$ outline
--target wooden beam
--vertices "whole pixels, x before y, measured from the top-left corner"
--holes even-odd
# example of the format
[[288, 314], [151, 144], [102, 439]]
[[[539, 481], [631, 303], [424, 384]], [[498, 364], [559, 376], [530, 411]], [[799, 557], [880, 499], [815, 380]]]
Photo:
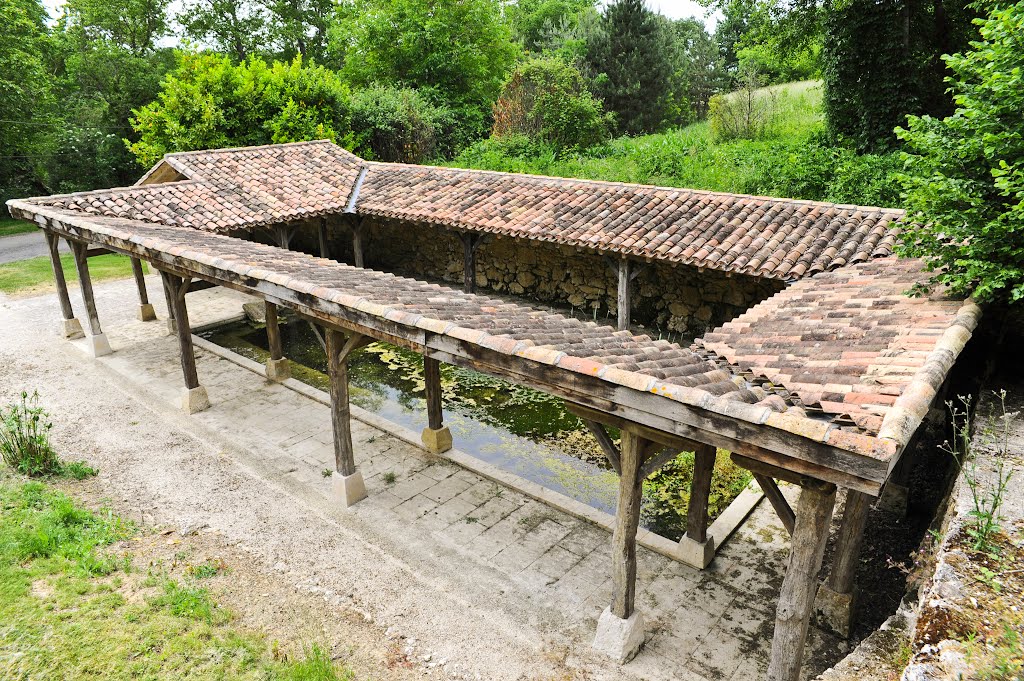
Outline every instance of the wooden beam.
[[847, 495], [843, 516], [836, 543], [833, 561], [827, 582], [828, 587], [833, 591], [840, 594], [852, 594], [868, 514], [871, 504], [871, 497], [859, 492], [850, 490]]
[[751, 458], [734, 452], [730, 455], [734, 463], [741, 467], [766, 477], [785, 481], [802, 487], [810, 481], [814, 481], [814, 478], [796, 471]]
[[74, 319], [74, 314], [59, 253], [59, 237], [54, 233], [48, 230], [44, 230], [44, 234], [48, 247], [56, 287], [61, 308], [62, 314], [64, 320], [70, 320]]
[[566, 402], [564, 407], [584, 421], [589, 420], [619, 429], [630, 427], [647, 440], [658, 443], [677, 452], [686, 451], [694, 451], [697, 447], [701, 446], [701, 442], [677, 436], [667, 432], [648, 427], [643, 424], [621, 417], [582, 405]]
[[433, 430], [441, 429], [443, 425], [442, 392], [440, 370], [440, 361], [429, 357], [424, 357], [424, 375], [428, 421], [428, 427]]
[[601, 423], [585, 418], [581, 418], [586, 428], [590, 431], [597, 441], [602, 451], [615, 472], [620, 475], [622, 474], [619, 448], [614, 443]]
[[69, 244], [72, 249], [79, 277], [81, 292], [89, 321], [91, 335], [96, 336], [102, 335], [102, 331], [95, 302], [93, 289], [87, 259], [87, 246], [81, 242], [69, 240]]
[[644, 451], [649, 444], [633, 431], [623, 430], [621, 434], [620, 462], [621, 470], [619, 481], [618, 502], [612, 541], [612, 597], [611, 612], [617, 617], [625, 620], [633, 614], [635, 603], [636, 573], [637, 569], [636, 554], [636, 535], [638, 531], [642, 493], [642, 480], [640, 473]]
[[660, 451], [656, 451], [645, 460], [641, 470], [641, 476], [645, 479], [655, 472], [659, 470], [668, 463], [676, 459], [681, 451], [671, 447], [663, 447]]
[[307, 323], [313, 332], [315, 337], [325, 353], [328, 353], [328, 345], [324, 334], [314, 321], [307, 319]]
[[776, 512], [788, 534], [792, 536], [795, 525], [795, 514], [773, 478], [760, 473], [754, 472], [753, 476]]
[[131, 258], [131, 264], [134, 278], [137, 288], [141, 305], [149, 305], [148, 292], [146, 286], [141, 260], [137, 258]]
[[320, 257], [327, 259], [330, 259], [329, 235], [328, 225], [326, 216], [320, 218], [318, 229], [319, 244], [320, 250]]
[[197, 372], [185, 297], [190, 281], [161, 270], [161, 276], [173, 310], [173, 317], [176, 323], [176, 330], [179, 343], [180, 360], [183, 372], [186, 388], [190, 390], [199, 387], [199, 382]]
[[278, 226], [274, 228], [274, 236], [278, 246], [283, 249], [288, 250], [290, 249], [290, 243], [295, 233], [295, 227]]
[[109, 255], [114, 252], [105, 248], [88, 248], [86, 251], [86, 257], [89, 258], [99, 257], [105, 255]]
[[192, 293], [218, 287], [219, 285], [213, 282], [202, 280], [193, 281], [188, 288], [187, 293]]
[[703, 445], [694, 451], [694, 466], [690, 490], [690, 497], [688, 507], [686, 536], [699, 543], [707, 541], [708, 509], [712, 478], [717, 453], [714, 447], [707, 445]]
[[276, 304], [264, 300], [265, 304], [265, 323], [271, 360], [279, 360], [283, 358], [283, 347], [278, 320], [277, 308]]
[[482, 240], [483, 235], [466, 232], [461, 232], [459, 236], [463, 244], [464, 258], [464, 283], [463, 288], [466, 293], [473, 293], [475, 289], [476, 260], [475, 253]]
[[618, 330], [624, 330], [628, 329], [631, 321], [631, 303], [630, 294], [631, 284], [630, 268], [631, 264], [628, 259], [621, 259], [618, 264], [617, 310], [617, 326]]
[[330, 379], [331, 412], [334, 435], [335, 461], [335, 470], [343, 476], [352, 476], [356, 471], [352, 442], [347, 357], [343, 358], [342, 354], [349, 341], [341, 332], [329, 328], [326, 333], [326, 341], [328, 361], [328, 371]]
[[787, 569], [783, 582], [777, 608], [774, 635], [767, 678], [771, 681], [799, 681], [809, 621], [816, 592], [818, 573], [821, 567], [836, 495], [836, 486], [829, 483], [808, 481], [801, 492]]

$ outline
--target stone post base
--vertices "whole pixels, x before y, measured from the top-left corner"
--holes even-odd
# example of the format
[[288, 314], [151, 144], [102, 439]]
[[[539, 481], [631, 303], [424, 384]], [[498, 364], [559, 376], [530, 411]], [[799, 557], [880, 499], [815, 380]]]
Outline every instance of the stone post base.
[[849, 638], [853, 620], [853, 594], [837, 593], [824, 584], [819, 587], [814, 604], [814, 610], [819, 623], [836, 633], [844, 638]]
[[175, 319], [168, 318], [166, 321], [167, 334], [173, 336], [177, 334], [177, 325]]
[[332, 493], [334, 498], [347, 508], [366, 498], [367, 494], [361, 472], [357, 471], [351, 475], [345, 476], [334, 470], [331, 477]]
[[682, 562], [692, 567], [699, 569], [704, 569], [711, 563], [715, 555], [715, 545], [714, 538], [709, 535], [704, 542], [698, 542], [684, 535], [679, 542], [676, 552], [676, 557]]
[[74, 318], [62, 320], [58, 330], [59, 335], [63, 338], [69, 340], [83, 338], [85, 334], [78, 319], [73, 317]]
[[112, 354], [112, 349], [105, 335], [106, 334], [100, 334], [87, 337], [87, 346], [90, 353], [93, 357], [99, 357]]
[[270, 380], [280, 382], [285, 380], [291, 377], [290, 364], [288, 358], [282, 358], [277, 360], [269, 359], [266, 364], [265, 375]]
[[610, 608], [606, 608], [601, 615], [598, 622], [597, 632], [593, 644], [593, 648], [621, 664], [629, 661], [637, 654], [644, 641], [644, 621], [641, 613], [636, 609], [628, 619], [623, 619], [616, 616], [611, 612]]
[[424, 428], [421, 435], [421, 440], [427, 450], [433, 453], [441, 453], [452, 449], [453, 441], [449, 428], [445, 426], [439, 429]]
[[152, 321], [157, 319], [155, 310], [152, 304], [141, 304], [137, 314], [138, 319], [143, 322]]
[[206, 389], [202, 385], [192, 389], [184, 389], [182, 394], [181, 405], [184, 412], [188, 414], [192, 414], [200, 412], [210, 407], [210, 403]]

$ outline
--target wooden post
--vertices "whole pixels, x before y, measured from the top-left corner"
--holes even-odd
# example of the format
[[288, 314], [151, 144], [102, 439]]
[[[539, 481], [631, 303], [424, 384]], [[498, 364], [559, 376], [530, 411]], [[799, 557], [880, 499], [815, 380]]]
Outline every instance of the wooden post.
[[131, 265], [140, 300], [140, 308], [138, 314], [139, 321], [149, 321], [156, 320], [156, 315], [153, 305], [149, 302], [142, 264], [140, 259], [136, 258], [131, 258]]
[[617, 326], [618, 330], [623, 330], [628, 329], [631, 321], [630, 294], [631, 283], [630, 268], [630, 261], [626, 259], [621, 259], [618, 264], [617, 312]]
[[267, 334], [270, 357], [267, 363], [265, 372], [268, 379], [279, 382], [290, 378], [290, 364], [283, 354], [283, 346], [280, 331], [276, 304], [265, 300], [265, 326]]
[[483, 235], [475, 235], [464, 231], [460, 236], [464, 249], [464, 291], [468, 293], [475, 292], [475, 285], [476, 264], [475, 253], [482, 240]]
[[848, 490], [842, 521], [836, 543], [833, 560], [828, 579], [819, 589], [815, 603], [815, 607], [821, 621], [840, 636], [849, 637], [853, 621], [855, 580], [866, 523], [871, 504], [871, 497], [859, 491]]
[[442, 392], [440, 370], [440, 362], [434, 358], [424, 355], [424, 376], [428, 424], [421, 434], [421, 440], [426, 448], [433, 453], [441, 453], [452, 448], [453, 441], [450, 431], [443, 423]]
[[48, 230], [44, 230], [44, 236], [47, 242], [53, 272], [63, 319], [60, 333], [66, 339], [75, 339], [85, 337], [80, 322], [75, 318], [59, 253], [59, 237], [54, 233]]
[[713, 473], [717, 452], [716, 448], [709, 445], [703, 445], [694, 452], [694, 470], [691, 482], [690, 499], [688, 507], [687, 526], [686, 536], [697, 542], [702, 543], [707, 540], [708, 508]]
[[364, 222], [361, 217], [353, 226], [353, 231], [352, 235], [354, 264], [357, 267], [361, 268], [365, 267], [363, 242], [364, 230]]
[[326, 259], [330, 259], [329, 237], [328, 226], [326, 217], [321, 217], [318, 230], [320, 251], [320, 256]]
[[349, 383], [347, 362], [349, 353], [355, 348], [360, 336], [354, 335], [348, 339], [339, 331], [327, 328], [325, 337], [328, 360], [328, 371], [330, 379], [331, 410], [335, 453], [335, 470], [332, 476], [332, 488], [337, 499], [347, 508], [366, 497], [365, 487], [361, 474], [356, 470], [350, 422]]
[[168, 282], [161, 271], [161, 279], [168, 316], [166, 323], [167, 331], [167, 335], [176, 335], [177, 331], [177, 326], [175, 316], [175, 305], [173, 301], [174, 294], [168, 286]]
[[836, 495], [835, 484], [807, 480], [801, 492], [787, 568], [778, 603], [768, 676], [769, 681], [799, 681], [807, 632], [817, 584], [817, 576], [821, 567]]
[[600, 616], [593, 647], [620, 662], [626, 662], [636, 654], [644, 640], [644, 627], [642, 614], [635, 610], [635, 598], [637, 563], [636, 558], [636, 539], [639, 523], [642, 488], [642, 466], [652, 444], [630, 429], [624, 428], [621, 432], [621, 445], [619, 449], [619, 461], [621, 468], [615, 524], [612, 540], [612, 603]]
[[87, 244], [69, 240], [69, 244], [72, 249], [80, 282], [81, 292], [89, 321], [90, 331], [90, 336], [89, 340], [91, 353], [96, 357], [111, 354], [112, 350], [105, 336], [102, 331], [95, 302], [92, 284], [88, 266]]
[[179, 346], [180, 361], [183, 372], [185, 387], [181, 404], [184, 411], [190, 414], [207, 409], [210, 405], [206, 390], [199, 383], [185, 297], [191, 281], [161, 270], [161, 277], [173, 314]]

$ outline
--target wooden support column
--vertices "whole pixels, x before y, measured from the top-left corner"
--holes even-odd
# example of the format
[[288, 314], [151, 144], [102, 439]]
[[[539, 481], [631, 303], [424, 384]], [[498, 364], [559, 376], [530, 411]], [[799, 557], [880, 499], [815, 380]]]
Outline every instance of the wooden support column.
[[361, 268], [365, 267], [364, 249], [365, 223], [363, 218], [359, 218], [354, 222], [352, 230], [353, 252], [354, 266]]
[[88, 265], [87, 244], [69, 240], [69, 244], [72, 249], [79, 277], [82, 297], [87, 313], [90, 329], [90, 335], [87, 340], [91, 354], [96, 357], [112, 354], [112, 350], [106, 337], [102, 331], [95, 302], [93, 289]]
[[319, 238], [320, 256], [326, 259], [330, 259], [329, 234], [327, 219], [326, 217], [320, 217], [318, 233]]
[[463, 244], [464, 258], [464, 291], [468, 293], [475, 293], [475, 286], [476, 262], [475, 253], [483, 238], [483, 235], [466, 232], [461, 232], [459, 236]]
[[279, 382], [290, 378], [290, 364], [283, 354], [283, 347], [279, 324], [276, 304], [265, 300], [265, 326], [267, 334], [270, 358], [266, 364], [265, 373], [268, 379]]
[[451, 449], [453, 442], [450, 431], [443, 423], [442, 392], [439, 361], [428, 356], [424, 356], [424, 376], [428, 424], [420, 436], [425, 448], [434, 453], [440, 453]]
[[817, 585], [817, 576], [821, 567], [836, 495], [835, 484], [805, 479], [796, 514], [796, 521], [788, 563], [778, 603], [771, 655], [767, 678], [771, 681], [799, 681], [808, 627]]
[[617, 326], [618, 330], [623, 330], [628, 329], [631, 319], [631, 308], [630, 291], [631, 287], [630, 266], [630, 261], [626, 259], [621, 259], [618, 264], [617, 312]]
[[339, 331], [327, 328], [325, 341], [328, 359], [328, 371], [331, 383], [331, 407], [335, 455], [335, 470], [332, 474], [332, 489], [337, 500], [348, 508], [366, 497], [365, 485], [361, 473], [356, 469], [351, 431], [351, 418], [349, 398], [348, 358], [352, 351], [372, 340], [358, 334], [353, 334], [347, 338]]
[[168, 315], [166, 322], [167, 335], [177, 335], [177, 325], [175, 315], [175, 305], [173, 300], [174, 294], [172, 290], [168, 287], [167, 279], [163, 275], [161, 271], [161, 279]]
[[618, 455], [621, 472], [619, 480], [618, 502], [612, 542], [612, 604], [601, 614], [593, 647], [620, 662], [628, 661], [637, 653], [644, 640], [644, 625], [641, 613], [635, 610], [636, 566], [636, 535], [638, 530], [642, 492], [642, 466], [653, 444], [629, 429], [622, 429]]
[[61, 336], [66, 339], [75, 339], [84, 337], [84, 332], [80, 323], [75, 317], [69, 294], [59, 253], [59, 237], [54, 233], [48, 230], [44, 230], [44, 236], [47, 242], [55, 284], [62, 313], [62, 323], [59, 331]]
[[199, 382], [197, 372], [185, 297], [191, 282], [190, 278], [183, 279], [170, 273], [161, 271], [161, 277], [173, 312], [179, 345], [180, 360], [184, 377], [185, 387], [181, 402], [182, 409], [189, 414], [205, 410], [210, 406], [207, 391]]
[[131, 258], [131, 264], [134, 278], [138, 291], [140, 302], [140, 307], [138, 313], [138, 319], [143, 322], [156, 320], [155, 308], [149, 302], [142, 264], [141, 260], [137, 258]]
[[684, 561], [692, 565], [698, 565], [703, 569], [713, 560], [715, 553], [714, 538], [707, 535], [708, 519], [708, 507], [713, 473], [717, 451], [715, 447], [702, 444], [694, 450], [694, 468], [691, 483], [686, 532], [679, 543], [679, 552]]
[[855, 597], [855, 580], [867, 518], [871, 505], [871, 497], [859, 491], [848, 490], [842, 521], [836, 543], [833, 560], [828, 579], [819, 589], [815, 603], [815, 607], [819, 620], [836, 633], [844, 637], [849, 637], [853, 620]]

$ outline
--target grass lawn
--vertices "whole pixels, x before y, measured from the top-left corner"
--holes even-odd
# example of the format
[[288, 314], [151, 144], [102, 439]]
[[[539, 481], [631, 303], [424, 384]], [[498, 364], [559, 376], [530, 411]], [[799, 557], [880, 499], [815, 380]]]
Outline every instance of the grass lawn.
[[[22, 292], [49, 289], [53, 289], [53, 276], [49, 257], [44, 256], [15, 262], [0, 264], [0, 291], [8, 294]], [[89, 258], [89, 270], [93, 282], [104, 280], [128, 277], [132, 275], [130, 260], [127, 256], [112, 254]], [[72, 254], [63, 254], [61, 260], [67, 281], [77, 281], [78, 277]], [[148, 272], [148, 266], [143, 262], [144, 272]]]
[[34, 231], [38, 228], [34, 224], [25, 221], [8, 218], [0, 218], [0, 238], [7, 236]]
[[26, 481], [0, 471], [0, 678], [66, 679], [77, 678], [131, 679], [267, 679], [314, 680], [353, 679], [351, 673], [333, 664], [327, 652], [317, 645], [308, 646], [302, 660], [284, 660], [264, 637], [238, 627], [231, 612], [215, 603], [201, 583], [208, 576], [203, 569], [178, 582], [156, 568], [133, 565], [129, 547], [138, 530], [110, 512], [90, 512], [47, 484]]

